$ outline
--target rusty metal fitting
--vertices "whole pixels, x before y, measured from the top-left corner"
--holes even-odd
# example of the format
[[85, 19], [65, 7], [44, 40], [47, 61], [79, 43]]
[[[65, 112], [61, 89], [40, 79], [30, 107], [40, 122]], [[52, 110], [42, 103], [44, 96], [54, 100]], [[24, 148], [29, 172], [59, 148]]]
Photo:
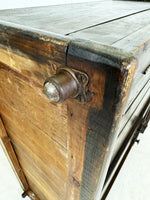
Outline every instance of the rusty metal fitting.
[[44, 91], [47, 97], [52, 101], [56, 103], [60, 103], [65, 101], [67, 98], [71, 97], [75, 97], [78, 95], [79, 91], [79, 83], [73, 72], [69, 69], [61, 68], [61, 69], [57, 71], [57, 72], [54, 76], [47, 78], [44, 84]]

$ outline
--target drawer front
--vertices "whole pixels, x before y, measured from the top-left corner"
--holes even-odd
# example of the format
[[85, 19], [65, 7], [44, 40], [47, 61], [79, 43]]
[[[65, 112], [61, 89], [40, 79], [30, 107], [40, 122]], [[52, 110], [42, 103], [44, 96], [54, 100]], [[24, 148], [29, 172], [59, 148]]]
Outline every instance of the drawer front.
[[145, 103], [150, 96], [150, 67], [149, 69], [150, 63], [150, 57], [149, 59], [150, 51], [150, 42], [148, 41], [135, 51], [135, 56], [138, 62], [138, 64], [134, 74], [133, 80], [128, 97], [127, 101], [124, 108], [120, 121], [117, 132], [118, 137], [114, 150], [112, 158], [113, 161], [113, 159], [117, 153], [123, 142], [132, 128], [139, 114]]
[[134, 74], [133, 81], [131, 85], [130, 91], [128, 96], [127, 101], [124, 107], [124, 110], [121, 117], [120, 122], [117, 133], [119, 136], [121, 133], [121, 132], [134, 112], [136, 108], [142, 99], [142, 97], [140, 97], [144, 91], [150, 87], [150, 67], [149, 69], [150, 63], [150, 57], [149, 59], [150, 51], [150, 42], [148, 42], [144, 44], [135, 52], [135, 56], [138, 62], [138, 64]]
[[149, 41], [145, 43], [139, 48], [140, 49], [135, 50], [134, 55], [136, 58], [138, 63], [137, 68], [134, 75], [133, 80], [131, 87], [130, 92], [127, 103], [126, 104], [123, 115], [125, 115], [127, 113], [131, 106], [133, 104], [137, 97], [145, 86], [147, 85], [145, 84], [149, 84], [150, 76], [150, 57], [149, 59], [150, 53], [150, 43]]

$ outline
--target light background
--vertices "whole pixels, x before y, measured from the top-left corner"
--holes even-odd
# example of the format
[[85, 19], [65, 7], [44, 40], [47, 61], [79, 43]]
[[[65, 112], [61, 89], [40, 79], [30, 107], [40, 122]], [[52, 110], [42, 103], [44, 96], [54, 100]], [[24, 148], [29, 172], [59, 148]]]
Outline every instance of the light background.
[[93, 2], [97, 0], [0, 0], [0, 9], [8, 9], [13, 8], [28, 7], [40, 6], [51, 5], [55, 5], [62, 4], [71, 3], [86, 2], [90, 2], [88, 1]]
[[[141, 141], [139, 145], [135, 144], [131, 151], [120, 172], [106, 200], [150, 200], [150, 133], [150, 122], [149, 126], [144, 134], [145, 135], [140, 134]], [[22, 200], [21, 195], [23, 191], [22, 190], [11, 168], [0, 145], [0, 200]], [[3, 1], [1, 0], [0, 5], [0, 9], [4, 9], [25, 7], [52, 5], [70, 3], [84, 2], [91, 1], [95, 0], [7, 0]], [[28, 197], [24, 200], [28, 200]]]

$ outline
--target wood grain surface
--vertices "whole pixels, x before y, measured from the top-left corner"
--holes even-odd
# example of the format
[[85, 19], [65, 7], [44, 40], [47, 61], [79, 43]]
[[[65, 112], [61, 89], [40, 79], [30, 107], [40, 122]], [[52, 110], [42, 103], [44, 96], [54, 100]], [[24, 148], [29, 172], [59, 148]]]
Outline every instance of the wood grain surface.
[[9, 10], [5, 10], [0, 12], [0, 17], [1, 21], [11, 22], [14, 24], [22, 25], [25, 27], [29, 27], [47, 32], [51, 32], [64, 35], [68, 34], [82, 30], [101, 24], [121, 18], [123, 18], [129, 15], [133, 15], [134, 13], [138, 13], [148, 9], [150, 9], [149, 3], [137, 2], [121, 2], [106, 0], [104, 1], [99, 1], [82, 3], [70, 4], [51, 6], [47, 6], [31, 8], [15, 9]]
[[[87, 123], [86, 140], [84, 158], [84, 166], [82, 174], [82, 181], [80, 195], [80, 199], [85, 200], [100, 199], [102, 189], [109, 164], [113, 146], [113, 143], [117, 137], [115, 133], [117, 128], [117, 124], [119, 119], [122, 112], [123, 106], [125, 104], [127, 96], [135, 69], [136, 63], [132, 55], [114, 48], [103, 46], [88, 42], [87, 44], [83, 39], [78, 41], [73, 41], [70, 45], [68, 49], [67, 65], [77, 69], [81, 68], [90, 75], [90, 82], [89, 87], [91, 92], [92, 90], [95, 95], [94, 95], [89, 108], [87, 118]], [[101, 81], [98, 84], [95, 74], [97, 74], [97, 77], [105, 77], [105, 82], [104, 86]], [[103, 88], [104, 88], [104, 92], [103, 101], [101, 100]], [[97, 91], [94, 89], [98, 89]]]
[[14, 171], [14, 174], [15, 172], [17, 178], [20, 183], [20, 186], [21, 184], [23, 190], [28, 190], [29, 186], [25, 176], [21, 167], [18, 159], [12, 145], [10, 138], [9, 138], [4, 126], [3, 122], [2, 121], [1, 116], [0, 119], [0, 142], [6, 155], [7, 155], [7, 157]]
[[[108, 169], [112, 161], [112, 157], [117, 153], [118, 149], [113, 150], [122, 128], [132, 125], [129, 120], [135, 118], [135, 112], [132, 118], [132, 114], [140, 102], [139, 98], [145, 94], [143, 88], [149, 88], [149, 76], [148, 67], [150, 63], [149, 55], [150, 51], [149, 33], [150, 11], [150, 4], [138, 2], [100, 1], [96, 3], [84, 3], [71, 5], [51, 6], [35, 8], [29, 8], [0, 11], [0, 112], [3, 122], [16, 154], [23, 172], [31, 189], [40, 200], [99, 200], [101, 195]], [[55, 74], [60, 67], [66, 67], [78, 70], [87, 74], [89, 81], [86, 90], [86, 94], [88, 97], [88, 102], [81, 102], [74, 98], [67, 99], [64, 103], [58, 104], [49, 101], [44, 94], [43, 89], [43, 84], [45, 79]], [[121, 137], [118, 143], [120, 146], [123, 140]], [[143, 100], [142, 105], [147, 101]], [[129, 96], [130, 87], [131, 91]]]

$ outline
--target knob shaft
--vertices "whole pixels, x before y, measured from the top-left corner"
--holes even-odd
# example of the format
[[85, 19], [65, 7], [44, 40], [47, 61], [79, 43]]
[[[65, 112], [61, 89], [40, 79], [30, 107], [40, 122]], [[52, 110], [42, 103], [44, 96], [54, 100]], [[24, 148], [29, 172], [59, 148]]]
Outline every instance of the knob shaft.
[[47, 78], [44, 84], [44, 91], [47, 97], [52, 101], [56, 103], [60, 103], [64, 101], [68, 98], [71, 97], [75, 97], [77, 95], [78, 91], [78, 82], [74, 75], [68, 71], [64, 70], [60, 71], [58, 73], [51, 77]]

